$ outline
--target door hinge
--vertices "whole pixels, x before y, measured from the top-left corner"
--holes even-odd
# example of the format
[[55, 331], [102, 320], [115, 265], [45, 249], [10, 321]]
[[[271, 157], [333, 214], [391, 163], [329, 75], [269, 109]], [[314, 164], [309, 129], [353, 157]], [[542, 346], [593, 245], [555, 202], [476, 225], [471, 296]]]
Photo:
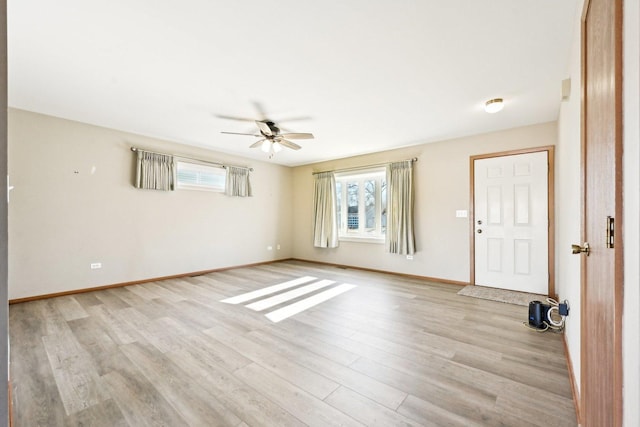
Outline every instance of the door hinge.
[[606, 242], [606, 247], [609, 248], [614, 248], [614, 230], [615, 232], [614, 218], [610, 216], [607, 216]]

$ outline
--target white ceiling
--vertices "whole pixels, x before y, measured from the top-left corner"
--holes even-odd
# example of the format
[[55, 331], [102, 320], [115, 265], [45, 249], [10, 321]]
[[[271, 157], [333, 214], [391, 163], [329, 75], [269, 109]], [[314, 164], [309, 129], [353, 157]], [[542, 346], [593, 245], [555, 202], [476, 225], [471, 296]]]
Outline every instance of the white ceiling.
[[[298, 151], [284, 150], [270, 161], [291, 166], [555, 120], [559, 112], [561, 80], [566, 77], [577, 0], [154, 0], [8, 0], [9, 106], [267, 161], [261, 150], [247, 148], [256, 138], [219, 134], [223, 131], [244, 132], [256, 130], [252, 124], [219, 119], [216, 114], [258, 117], [254, 104], [258, 102], [277, 123], [282, 118], [308, 116], [309, 120], [283, 122], [283, 126], [297, 132], [312, 132], [317, 138], [298, 142], [304, 147]], [[505, 98], [505, 110], [491, 116], [482, 110], [484, 101], [496, 97]]]

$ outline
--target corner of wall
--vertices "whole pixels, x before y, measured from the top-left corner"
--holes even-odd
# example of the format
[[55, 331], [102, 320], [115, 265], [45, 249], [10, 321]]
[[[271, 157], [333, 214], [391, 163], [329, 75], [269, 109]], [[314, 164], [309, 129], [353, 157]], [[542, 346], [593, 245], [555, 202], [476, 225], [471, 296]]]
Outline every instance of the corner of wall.
[[[565, 333], [566, 356], [573, 375], [572, 382], [574, 398], [579, 399], [581, 378], [580, 373], [581, 365], [580, 361], [581, 347], [580, 337], [581, 327], [581, 281], [580, 258], [572, 255], [569, 249], [571, 244], [580, 243], [581, 235], [580, 222], [575, 220], [580, 217], [581, 207], [581, 168], [580, 163], [581, 153], [581, 23], [582, 2], [579, 2], [573, 24], [573, 42], [568, 62], [567, 77], [571, 79], [571, 92], [568, 99], [561, 102], [558, 123], [558, 142], [555, 153], [556, 159], [556, 231], [556, 290], [560, 300], [568, 300], [571, 308], [569, 316], [566, 318]], [[558, 84], [560, 93], [560, 82]]]

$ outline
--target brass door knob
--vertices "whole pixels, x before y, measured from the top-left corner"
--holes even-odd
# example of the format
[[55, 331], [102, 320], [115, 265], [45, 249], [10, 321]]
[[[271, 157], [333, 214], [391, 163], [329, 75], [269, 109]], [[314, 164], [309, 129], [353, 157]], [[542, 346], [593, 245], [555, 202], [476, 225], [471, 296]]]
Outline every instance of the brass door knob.
[[572, 249], [572, 254], [576, 254], [585, 253], [588, 257], [590, 253], [590, 247], [589, 245], [586, 241], [583, 246], [578, 245], [574, 244], [571, 245]]

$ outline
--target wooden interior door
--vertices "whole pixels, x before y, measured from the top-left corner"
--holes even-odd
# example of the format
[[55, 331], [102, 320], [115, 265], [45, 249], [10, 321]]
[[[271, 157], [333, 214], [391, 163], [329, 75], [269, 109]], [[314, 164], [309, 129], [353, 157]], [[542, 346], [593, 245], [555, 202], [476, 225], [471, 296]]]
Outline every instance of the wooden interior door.
[[[623, 271], [622, 224], [622, 0], [586, 0], [582, 23], [583, 39], [582, 61], [583, 85], [583, 241], [590, 245], [590, 253], [582, 253], [581, 374], [581, 411], [583, 426], [620, 426], [622, 422], [622, 376], [621, 335]], [[608, 216], [614, 221], [613, 240], [607, 238]]]
[[549, 167], [547, 150], [528, 153], [507, 155], [476, 159], [474, 166], [474, 178], [475, 266], [475, 284], [485, 286], [546, 295], [549, 289], [548, 248], [548, 231], [549, 227], [548, 210], [548, 181]]

